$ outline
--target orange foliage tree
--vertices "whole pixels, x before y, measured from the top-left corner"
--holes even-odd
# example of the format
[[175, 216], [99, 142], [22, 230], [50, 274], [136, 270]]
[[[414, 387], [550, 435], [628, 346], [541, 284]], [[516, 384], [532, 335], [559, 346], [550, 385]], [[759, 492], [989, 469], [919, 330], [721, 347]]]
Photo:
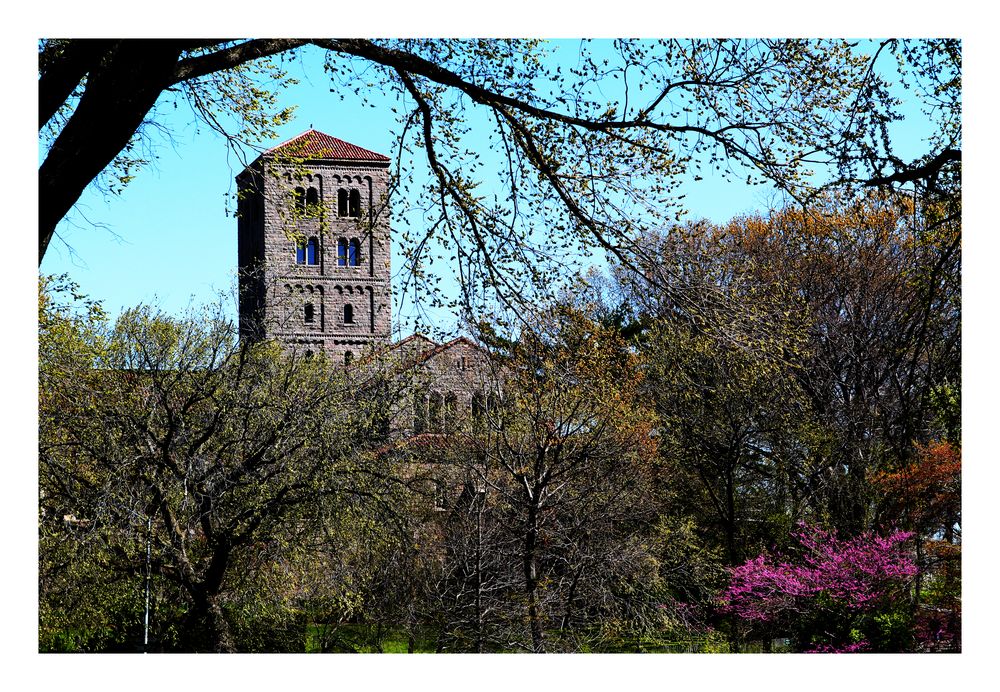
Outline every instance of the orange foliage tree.
[[945, 440], [918, 446], [915, 460], [899, 470], [879, 473], [874, 482], [886, 493], [882, 511], [885, 522], [894, 521], [917, 533], [917, 564], [919, 571], [914, 598], [917, 641], [923, 649], [933, 651], [956, 650], [960, 648], [961, 601], [961, 452], [959, 447]]

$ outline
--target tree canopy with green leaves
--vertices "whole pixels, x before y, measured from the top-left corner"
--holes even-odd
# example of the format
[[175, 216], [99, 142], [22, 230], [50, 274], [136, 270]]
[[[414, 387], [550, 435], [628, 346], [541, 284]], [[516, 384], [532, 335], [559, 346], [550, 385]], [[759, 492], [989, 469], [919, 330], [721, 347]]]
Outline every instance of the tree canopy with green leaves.
[[[40, 171], [39, 261], [44, 255], [58, 223], [95, 180], [117, 191], [143, 163], [141, 140], [157, 123], [156, 106], [186, 100], [197, 118], [224, 134], [233, 146], [258, 150], [290, 116], [290, 105], [281, 102], [281, 89], [290, 80], [281, 60], [308, 46], [324, 50], [332, 91], [353, 90], [364, 99], [393, 94], [399, 121], [395, 153], [396, 199], [413, 200], [424, 218], [419, 228], [403, 230], [400, 243], [411, 275], [418, 281], [431, 247], [453, 260], [466, 305], [474, 304], [484, 291], [508, 303], [517, 301], [526, 285], [545, 286], [564, 272], [567, 258], [601, 251], [629, 264], [642, 257], [642, 236], [675, 220], [683, 208], [683, 180], [713, 170], [736, 180], [768, 185], [805, 204], [822, 188], [847, 185], [893, 187], [919, 183], [927, 192], [953, 191], [960, 157], [961, 50], [956, 40], [890, 40], [862, 44], [836, 40], [685, 40], [582, 42], [570, 57], [539, 40], [321, 39], [254, 39], [237, 41], [52, 39], [39, 42], [39, 127], [47, 150]], [[902, 160], [890, 126], [901, 117], [894, 81], [923, 104], [934, 130], [925, 153], [914, 160]]]
[[[360, 517], [385, 494], [374, 450], [383, 438], [377, 414], [384, 410], [329, 371], [323, 360], [283, 355], [275, 344], [238, 342], [235, 326], [216, 310], [173, 318], [146, 307], [126, 312], [111, 326], [96, 306], [63, 298], [72, 285], [47, 279], [42, 286], [39, 307], [40, 378], [39, 435], [41, 634], [44, 643], [49, 632], [76, 631], [87, 646], [101, 646], [103, 620], [118, 607], [137, 606], [138, 598], [117, 603], [119, 588], [143, 573], [158, 584], [166, 610], [158, 617], [160, 647], [221, 651], [253, 649], [238, 612], [278, 624], [320, 583], [314, 579], [299, 589], [287, 579], [290, 570], [330, 550], [331, 527], [345, 515]], [[268, 647], [281, 649], [278, 628], [273, 631]], [[301, 632], [295, 629], [292, 646], [301, 646]]]

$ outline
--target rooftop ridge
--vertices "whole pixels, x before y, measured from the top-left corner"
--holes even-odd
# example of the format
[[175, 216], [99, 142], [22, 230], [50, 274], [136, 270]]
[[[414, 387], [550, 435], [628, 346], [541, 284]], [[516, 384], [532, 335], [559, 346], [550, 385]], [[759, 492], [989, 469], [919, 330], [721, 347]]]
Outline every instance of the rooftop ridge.
[[299, 158], [383, 162], [391, 160], [387, 156], [350, 143], [315, 129], [311, 128], [262, 152], [261, 157], [272, 157], [282, 154]]

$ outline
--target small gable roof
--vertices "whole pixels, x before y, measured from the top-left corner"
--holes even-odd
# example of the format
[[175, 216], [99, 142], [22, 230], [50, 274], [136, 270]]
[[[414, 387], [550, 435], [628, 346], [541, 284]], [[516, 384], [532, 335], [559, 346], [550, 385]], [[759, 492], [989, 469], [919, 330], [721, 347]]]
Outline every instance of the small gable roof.
[[412, 365], [423, 363], [433, 358], [459, 344], [463, 344], [481, 352], [482, 347], [469, 338], [462, 336], [453, 339], [443, 344], [439, 344], [419, 333], [415, 333], [401, 340], [388, 346], [386, 352], [397, 352], [405, 355]]
[[421, 352], [419, 357], [418, 362], [424, 362], [446, 351], [459, 344], [463, 344], [472, 348], [478, 351], [482, 351], [481, 347], [469, 338], [460, 336], [446, 343], [434, 346], [428, 350]]
[[390, 346], [391, 349], [406, 347], [415, 347], [434, 348], [438, 346], [437, 343], [420, 333], [415, 333]]

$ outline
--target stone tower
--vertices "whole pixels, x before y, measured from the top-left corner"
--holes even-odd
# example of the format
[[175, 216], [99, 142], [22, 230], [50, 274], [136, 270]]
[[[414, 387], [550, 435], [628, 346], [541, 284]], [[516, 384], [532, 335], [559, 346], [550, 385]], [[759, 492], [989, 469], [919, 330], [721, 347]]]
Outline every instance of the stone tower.
[[311, 129], [265, 152], [236, 177], [239, 192], [238, 249], [241, 335], [245, 338], [275, 339], [289, 349], [308, 355], [324, 352], [336, 363], [347, 363], [369, 348], [388, 343], [391, 327], [390, 237], [387, 195], [389, 158]]

